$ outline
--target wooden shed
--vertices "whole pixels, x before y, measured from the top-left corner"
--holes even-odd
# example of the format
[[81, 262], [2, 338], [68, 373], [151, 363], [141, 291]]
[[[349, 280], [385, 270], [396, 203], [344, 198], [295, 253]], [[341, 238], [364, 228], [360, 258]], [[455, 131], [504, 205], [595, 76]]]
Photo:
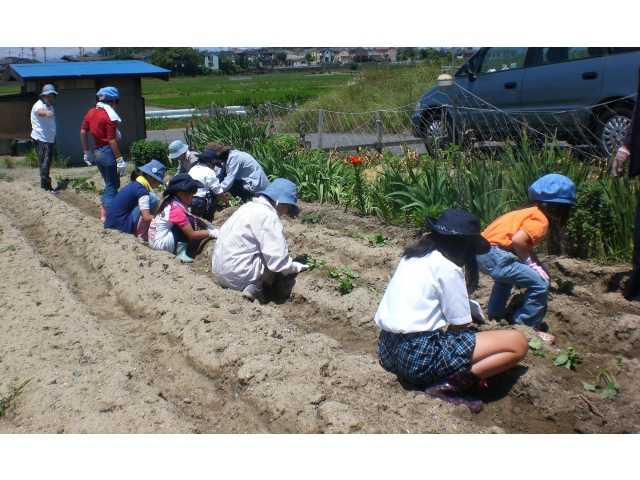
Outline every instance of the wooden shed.
[[96, 93], [101, 87], [110, 86], [117, 87], [121, 95], [117, 111], [122, 120], [119, 128], [122, 134], [120, 149], [125, 153], [133, 142], [146, 138], [145, 113], [144, 99], [142, 95], [141, 77], [154, 77], [169, 81], [170, 71], [141, 61], [129, 61], [110, 61], [26, 64], [10, 65], [0, 78], [0, 86], [15, 85], [21, 86], [21, 92], [16, 94], [0, 95], [0, 146], [6, 146], [13, 140], [30, 138], [31, 131], [30, 112], [45, 84], [54, 84], [58, 93], [55, 104], [57, 133], [56, 140], [58, 156], [70, 157], [70, 164], [83, 164], [83, 153], [79, 134], [84, 116], [96, 101]]

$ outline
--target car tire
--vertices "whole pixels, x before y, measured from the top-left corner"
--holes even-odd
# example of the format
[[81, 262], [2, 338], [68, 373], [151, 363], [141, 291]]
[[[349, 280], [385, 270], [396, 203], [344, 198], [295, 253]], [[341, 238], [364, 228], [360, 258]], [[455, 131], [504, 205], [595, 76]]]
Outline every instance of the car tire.
[[624, 106], [618, 106], [608, 109], [599, 115], [594, 133], [596, 138], [596, 144], [601, 155], [608, 158], [612, 156], [615, 149], [621, 146], [632, 116], [632, 110]]
[[423, 113], [420, 120], [420, 130], [422, 135], [425, 140], [424, 142], [426, 149], [429, 154], [434, 154], [436, 151], [444, 148], [451, 143], [451, 125], [442, 111], [428, 111]]

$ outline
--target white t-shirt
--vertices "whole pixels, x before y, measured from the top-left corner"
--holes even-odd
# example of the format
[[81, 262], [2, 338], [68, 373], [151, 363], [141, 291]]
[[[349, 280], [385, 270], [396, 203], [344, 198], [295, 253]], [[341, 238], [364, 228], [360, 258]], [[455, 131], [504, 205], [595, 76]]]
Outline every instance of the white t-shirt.
[[445, 327], [447, 323], [454, 325], [463, 325], [471, 322], [469, 302], [464, 275], [461, 269], [436, 250], [423, 257], [406, 259], [402, 258], [387, 288], [375, 315], [374, 322], [383, 330], [394, 333], [411, 333], [437, 330]]
[[[33, 106], [31, 112], [31, 119], [32, 129], [31, 136], [33, 139], [48, 143], [55, 143], [56, 130], [55, 113], [53, 106], [49, 106], [40, 99]], [[54, 116], [50, 118], [43, 116], [39, 116], [37, 112], [42, 109], [53, 112]]]
[[222, 188], [218, 179], [214, 171], [207, 166], [197, 162], [188, 172], [192, 178], [201, 182], [204, 184], [204, 188], [199, 188], [195, 195], [195, 196], [203, 198], [206, 194], [207, 191], [211, 190], [216, 194], [222, 193]]

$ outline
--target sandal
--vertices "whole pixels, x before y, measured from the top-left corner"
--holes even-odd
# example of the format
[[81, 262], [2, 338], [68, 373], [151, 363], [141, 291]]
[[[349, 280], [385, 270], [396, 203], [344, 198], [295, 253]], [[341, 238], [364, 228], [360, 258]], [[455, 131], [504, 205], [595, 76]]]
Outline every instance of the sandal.
[[473, 413], [478, 413], [483, 410], [483, 404], [482, 400], [470, 397], [461, 393], [449, 391], [436, 391], [428, 389], [424, 391], [429, 396], [457, 405], [465, 405]]
[[552, 345], [555, 343], [556, 337], [553, 335], [549, 333], [541, 332], [536, 332], [536, 335], [545, 343]]

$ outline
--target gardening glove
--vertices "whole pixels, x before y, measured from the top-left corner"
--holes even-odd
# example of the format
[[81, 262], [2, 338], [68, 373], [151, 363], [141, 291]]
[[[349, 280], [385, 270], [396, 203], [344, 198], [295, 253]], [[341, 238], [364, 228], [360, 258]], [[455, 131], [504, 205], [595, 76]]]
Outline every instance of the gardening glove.
[[482, 310], [478, 302], [477, 302], [473, 300], [469, 299], [469, 303], [471, 315], [472, 318], [477, 320], [482, 324], [486, 323], [485, 318], [482, 312]]
[[217, 239], [219, 235], [220, 231], [220, 230], [212, 226], [208, 226], [207, 229], [209, 232], [209, 238], [212, 239]]
[[91, 151], [84, 151], [83, 161], [89, 166], [92, 166], [93, 162], [92, 161], [92, 156]]
[[291, 273], [299, 273], [305, 270], [309, 269], [309, 265], [297, 262], [293, 261], [295, 262], [292, 262], [293, 272]]
[[623, 176], [626, 169], [626, 163], [629, 157], [629, 153], [627, 149], [623, 146], [618, 149], [618, 150], [612, 164], [612, 177], [617, 178]]
[[121, 176], [125, 173], [126, 169], [126, 164], [122, 156], [115, 160], [117, 161], [116, 165], [118, 174]]
[[549, 276], [541, 266], [531, 260], [531, 258], [527, 258], [524, 263], [535, 271], [540, 275], [540, 277], [547, 281], [549, 281]]

